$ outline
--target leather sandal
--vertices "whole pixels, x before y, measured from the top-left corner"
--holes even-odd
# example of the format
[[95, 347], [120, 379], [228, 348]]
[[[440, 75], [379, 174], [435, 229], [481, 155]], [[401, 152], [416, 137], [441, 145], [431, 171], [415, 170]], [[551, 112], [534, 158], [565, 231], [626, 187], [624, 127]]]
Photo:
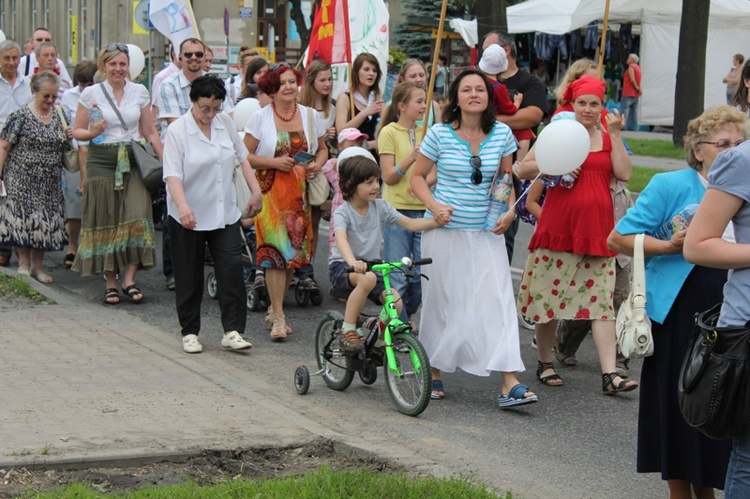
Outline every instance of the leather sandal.
[[[117, 288], [106, 288], [103, 303], [107, 305], [116, 305], [120, 303], [120, 297]], [[109, 301], [114, 299], [117, 299], [117, 301]]]
[[[613, 395], [622, 392], [628, 392], [634, 390], [639, 386], [637, 382], [633, 381], [627, 381], [623, 379], [615, 372], [602, 374], [602, 387], [604, 395]], [[615, 385], [615, 379], [620, 377], [621, 381]]]
[[[124, 288], [123, 287], [123, 291], [134, 303], [138, 304], [142, 303], [145, 297], [143, 294], [135, 284], [133, 284]], [[139, 300], [134, 297], [138, 295], [142, 296]]]
[[[554, 366], [552, 362], [544, 362], [538, 361], [538, 365], [536, 375], [538, 380], [544, 384], [548, 386], [552, 386], [557, 387], [563, 385], [562, 378], [555, 372]], [[541, 374], [548, 370], [552, 370], [552, 374], [548, 374], [546, 377]], [[550, 383], [553, 381], [557, 381], [558, 379], [561, 383]]]

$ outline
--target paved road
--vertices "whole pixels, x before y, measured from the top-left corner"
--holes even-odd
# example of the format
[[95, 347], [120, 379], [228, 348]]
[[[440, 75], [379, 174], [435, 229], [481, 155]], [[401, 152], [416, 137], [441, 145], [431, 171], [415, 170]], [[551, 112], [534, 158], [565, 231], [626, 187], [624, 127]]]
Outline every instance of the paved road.
[[[444, 376], [448, 396], [445, 400], [431, 403], [423, 415], [413, 419], [399, 415], [392, 406], [382, 379], [368, 388], [357, 381], [345, 392], [333, 392], [318, 378], [313, 378], [310, 391], [304, 398], [295, 394], [291, 382], [294, 368], [302, 363], [314, 367], [313, 337], [316, 324], [327, 308], [343, 311], [343, 304], [326, 297], [322, 307], [299, 308], [291, 293], [286, 300], [286, 315], [295, 331], [284, 344], [272, 343], [262, 322], [262, 312], [248, 313], [248, 336], [255, 346], [248, 355], [240, 356], [222, 351], [219, 345], [221, 329], [217, 302], [206, 298], [201, 309], [204, 327], [201, 336], [207, 355], [214, 355], [235, 368], [245, 369], [273, 388], [289, 408], [345, 434], [365, 436], [371, 440], [386, 439], [442, 463], [455, 472], [470, 474], [494, 487], [507, 488], [519, 497], [661, 497], [667, 490], [656, 475], [635, 474], [636, 427], [638, 392], [617, 397], [604, 397], [601, 393], [601, 380], [592, 341], [584, 342], [577, 367], [560, 369], [567, 385], [562, 388], [544, 387], [534, 380], [535, 352], [529, 345], [532, 333], [521, 328], [522, 354], [528, 370], [519, 377], [539, 394], [541, 401], [522, 410], [500, 412], [495, 405], [500, 375], [478, 378], [459, 373]], [[176, 351], [181, 345], [172, 293], [166, 291], [160, 268], [138, 274], [138, 281], [148, 300], [140, 307], [125, 301], [116, 307], [172, 334]], [[47, 256], [55, 289], [72, 291], [92, 301], [100, 302], [104, 289], [102, 277], [80, 279], [78, 275], [62, 268], [62, 253]], [[529, 226], [522, 223], [512, 267], [522, 268], [531, 231]], [[325, 263], [322, 258], [316, 265], [316, 276], [327, 289]], [[631, 374], [638, 380], [641, 363], [635, 362]], [[109, 308], [101, 305], [101, 313], [107, 315]], [[425, 274], [439, 270], [425, 267]]]

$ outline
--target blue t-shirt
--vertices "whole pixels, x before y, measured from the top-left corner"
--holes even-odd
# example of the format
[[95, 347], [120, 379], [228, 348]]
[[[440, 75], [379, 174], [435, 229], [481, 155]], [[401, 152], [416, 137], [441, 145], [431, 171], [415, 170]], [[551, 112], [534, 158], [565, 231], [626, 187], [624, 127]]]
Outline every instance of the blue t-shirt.
[[[461, 139], [449, 124], [437, 124], [430, 128], [421, 144], [420, 152], [437, 164], [437, 182], [433, 198], [440, 203], [450, 205], [453, 209], [450, 223], [444, 228], [468, 230], [484, 230], [485, 220], [489, 204], [489, 190], [493, 177], [498, 170], [501, 158], [511, 155], [517, 148], [517, 144], [510, 128], [501, 122], [496, 122], [489, 135], [479, 146], [479, 156], [481, 160], [482, 183], [476, 186], [471, 182], [472, 168], [470, 161], [472, 155], [469, 143]], [[428, 209], [425, 216], [433, 217]]]
[[[740, 244], [750, 244], [750, 187], [750, 142], [746, 141], [738, 147], [722, 152], [715, 161], [709, 173], [709, 187], [740, 197], [744, 202], [732, 219], [736, 242]], [[729, 270], [728, 280], [724, 288], [724, 300], [718, 324], [719, 327], [745, 325], [750, 319], [750, 268]]]

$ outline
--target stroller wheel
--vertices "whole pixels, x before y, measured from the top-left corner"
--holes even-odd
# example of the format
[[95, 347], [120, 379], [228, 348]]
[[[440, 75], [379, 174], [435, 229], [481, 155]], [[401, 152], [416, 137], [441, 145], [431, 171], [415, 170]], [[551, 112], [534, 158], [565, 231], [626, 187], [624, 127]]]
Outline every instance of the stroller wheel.
[[246, 306], [247, 310], [252, 311], [256, 310], [256, 305], [258, 301], [259, 301], [255, 292], [251, 285], [246, 285]]
[[217, 281], [214, 273], [210, 272], [207, 277], [206, 283], [207, 293], [211, 299], [217, 299], [217, 292], [218, 294], [217, 285]]
[[[253, 288], [247, 291], [253, 294], [253, 307], [249, 310], [256, 311], [266, 309], [268, 305], [264, 302], [263, 298], [260, 293], [260, 292], [257, 288]], [[248, 296], [248, 304], [250, 299]]]
[[314, 290], [311, 290], [309, 294], [311, 303], [316, 306], [320, 306], [321, 305], [323, 301], [323, 297], [321, 291], [318, 289]]
[[310, 299], [310, 295], [308, 291], [299, 280], [294, 287], [294, 291], [295, 299], [298, 305], [305, 308], [308, 304]]

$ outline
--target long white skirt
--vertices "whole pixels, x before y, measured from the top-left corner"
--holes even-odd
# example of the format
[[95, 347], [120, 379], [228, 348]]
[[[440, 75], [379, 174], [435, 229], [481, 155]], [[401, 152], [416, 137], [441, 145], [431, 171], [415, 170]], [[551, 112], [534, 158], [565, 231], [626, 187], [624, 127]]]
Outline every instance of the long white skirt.
[[424, 233], [422, 237], [422, 256], [433, 258], [433, 264], [421, 268], [430, 279], [423, 282], [423, 298], [419, 337], [428, 354], [431, 366], [444, 372], [453, 372], [458, 368], [476, 376], [489, 376], [492, 371], [517, 372], [525, 370], [520, 353], [517, 313], [504, 237], [485, 231], [468, 231], [438, 228]]

